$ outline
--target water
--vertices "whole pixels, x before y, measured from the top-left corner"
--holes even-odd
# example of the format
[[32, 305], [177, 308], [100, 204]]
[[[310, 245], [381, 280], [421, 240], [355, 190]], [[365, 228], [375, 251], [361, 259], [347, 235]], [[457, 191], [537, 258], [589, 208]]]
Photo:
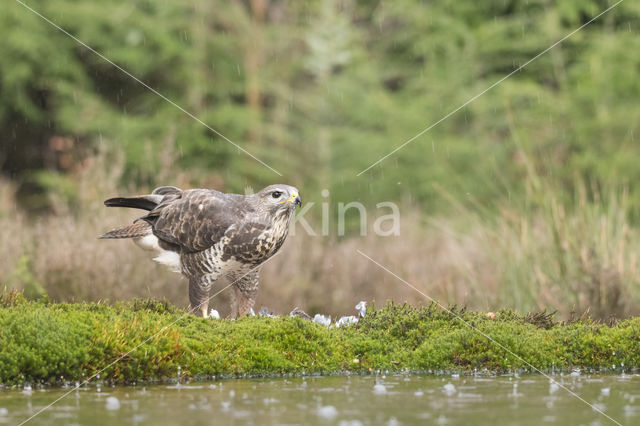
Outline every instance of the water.
[[[89, 386], [75, 391], [27, 424], [84, 425], [131, 424], [135, 425], [266, 424], [355, 425], [462, 424], [518, 425], [563, 424], [608, 425], [612, 422], [543, 376], [524, 376], [476, 377], [460, 375], [438, 376], [384, 376], [322, 377], [286, 379], [227, 380], [207, 383], [122, 387]], [[578, 373], [554, 376], [556, 380], [622, 424], [640, 424], [640, 375], [595, 376]], [[34, 389], [0, 391], [0, 424], [18, 424], [68, 390], [63, 389]]]

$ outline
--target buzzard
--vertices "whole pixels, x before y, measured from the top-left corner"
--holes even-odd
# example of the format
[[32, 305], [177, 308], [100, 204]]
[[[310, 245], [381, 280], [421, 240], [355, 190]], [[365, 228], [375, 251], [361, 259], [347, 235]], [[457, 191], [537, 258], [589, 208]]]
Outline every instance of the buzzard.
[[113, 230], [100, 237], [106, 239], [130, 238], [143, 248], [158, 253], [154, 260], [182, 273], [189, 281], [189, 298], [192, 312], [203, 317], [207, 317], [210, 288], [214, 282], [223, 277], [229, 278], [233, 288], [231, 317], [243, 316], [251, 312], [257, 294], [260, 265], [277, 252], [287, 236], [290, 222], [296, 207], [302, 204], [296, 187], [285, 185], [271, 185], [254, 194], [246, 195], [222, 193], [211, 189], [199, 189], [183, 190], [170, 186], [157, 187], [151, 194], [125, 198], [111, 198], [104, 202], [107, 207], [125, 207], [142, 209], [149, 211], [130, 225]]

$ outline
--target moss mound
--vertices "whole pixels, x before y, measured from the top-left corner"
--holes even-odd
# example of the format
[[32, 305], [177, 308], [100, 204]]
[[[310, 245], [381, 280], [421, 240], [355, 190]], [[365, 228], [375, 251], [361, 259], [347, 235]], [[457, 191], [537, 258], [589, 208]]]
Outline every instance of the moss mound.
[[[609, 325], [583, 319], [569, 323], [557, 323], [547, 314], [521, 316], [511, 311], [496, 312], [494, 319], [480, 312], [456, 311], [474, 330], [454, 316], [433, 305], [425, 307], [389, 304], [380, 309], [369, 309], [367, 316], [352, 326], [332, 328], [298, 318], [247, 317], [234, 321], [196, 318], [164, 302], [141, 300], [113, 305], [97, 304], [58, 304], [28, 301], [14, 295], [0, 296], [0, 383], [7, 385], [25, 382], [54, 384], [86, 378], [108, 366], [100, 375], [101, 379], [116, 383], [159, 380], [175, 378], [178, 370], [187, 378], [352, 372], [364, 373], [380, 369], [422, 371], [485, 369], [498, 372], [535, 367], [542, 369], [607, 368], [614, 366], [636, 367], [640, 365], [640, 318], [633, 318]], [[524, 359], [527, 364], [477, 332], [482, 332]]]

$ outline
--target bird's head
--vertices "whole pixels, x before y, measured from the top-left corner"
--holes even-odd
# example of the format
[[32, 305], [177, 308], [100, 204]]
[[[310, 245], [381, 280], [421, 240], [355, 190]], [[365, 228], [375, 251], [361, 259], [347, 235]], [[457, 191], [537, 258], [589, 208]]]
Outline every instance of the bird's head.
[[271, 185], [259, 191], [256, 195], [264, 209], [274, 213], [281, 212], [285, 212], [289, 214], [293, 213], [296, 207], [301, 205], [301, 200], [298, 189], [288, 185], [278, 184], [276, 185]]

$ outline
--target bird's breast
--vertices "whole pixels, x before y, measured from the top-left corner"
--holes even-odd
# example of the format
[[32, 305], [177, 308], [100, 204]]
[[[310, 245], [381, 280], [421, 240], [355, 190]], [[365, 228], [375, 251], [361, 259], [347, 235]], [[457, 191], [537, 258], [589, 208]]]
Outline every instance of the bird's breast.
[[276, 221], [272, 226], [264, 229], [260, 232], [256, 234], [240, 234], [230, 240], [225, 251], [229, 257], [233, 257], [243, 262], [258, 264], [263, 262], [272, 256], [277, 252], [284, 242], [288, 233], [288, 221]]

